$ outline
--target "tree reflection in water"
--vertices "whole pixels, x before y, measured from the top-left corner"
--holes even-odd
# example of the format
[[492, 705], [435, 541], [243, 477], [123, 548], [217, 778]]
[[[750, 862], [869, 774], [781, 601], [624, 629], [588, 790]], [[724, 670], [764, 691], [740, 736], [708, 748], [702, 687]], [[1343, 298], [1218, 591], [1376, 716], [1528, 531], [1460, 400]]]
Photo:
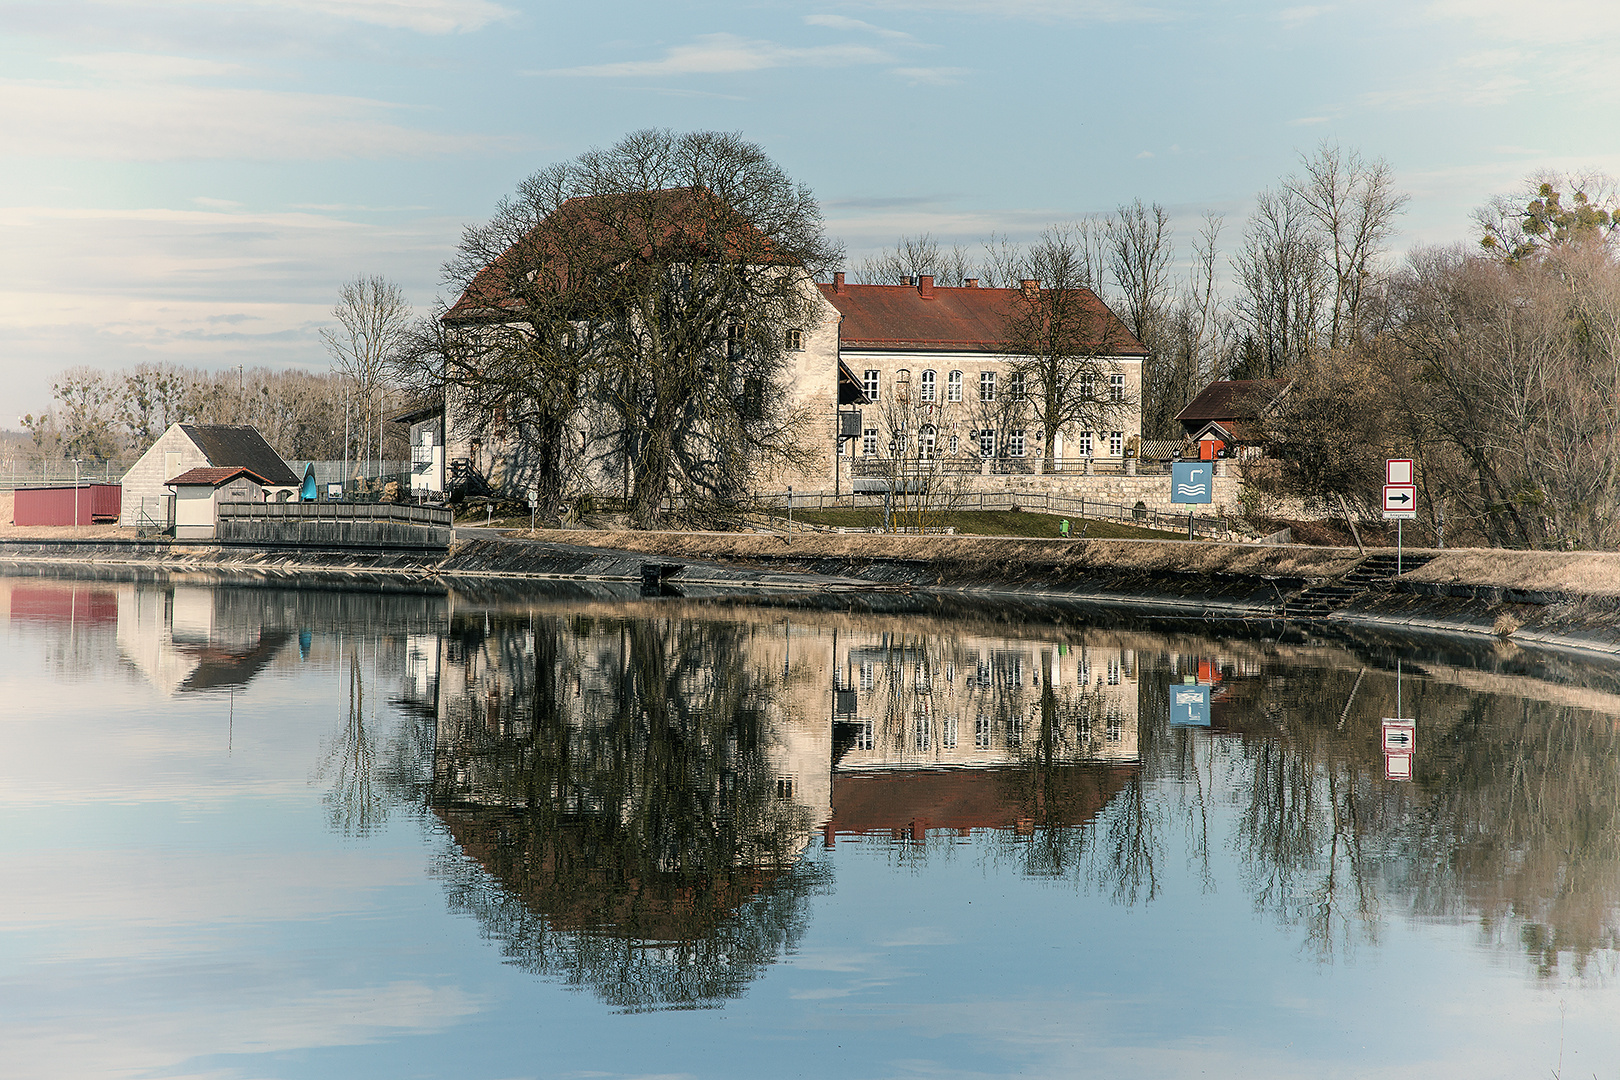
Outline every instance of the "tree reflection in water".
[[770, 758], [781, 733], [771, 673], [748, 661], [746, 626], [669, 619], [507, 618], [483, 614], [457, 617], [450, 626], [441, 686], [458, 680], [463, 692], [443, 693], [431, 802], [466, 858], [450, 857], [441, 866], [455, 908], [472, 913], [513, 964], [558, 978], [625, 1009], [704, 1007], [739, 995], [760, 969], [795, 946], [805, 927], [807, 898], [826, 887], [825, 863], [798, 859], [814, 826], [805, 807], [785, 794]]
[[[631, 1009], [709, 1006], [733, 997], [803, 934], [811, 896], [828, 887], [828, 860], [802, 856], [814, 830], [882, 836], [893, 861], [917, 865], [957, 846], [965, 830], [990, 863], [1039, 879], [1079, 883], [1123, 906], [1156, 902], [1166, 894], [1168, 857], [1184, 858], [1198, 890], [1241, 888], [1257, 910], [1299, 930], [1304, 950], [1324, 963], [1378, 939], [1391, 918], [1476, 923], [1490, 943], [1524, 950], [1542, 975], [1613, 969], [1620, 934], [1620, 696], [1462, 664], [1407, 672], [1404, 702], [1420, 726], [1416, 776], [1409, 784], [1384, 779], [1379, 721], [1396, 713], [1396, 679], [1371, 652], [1083, 631], [1063, 642], [1011, 640], [970, 627], [898, 632], [801, 615], [793, 662], [761, 641], [789, 642], [792, 626], [736, 612], [650, 618], [546, 612], [457, 614], [443, 640], [431, 789], [426, 800], [460, 849], [440, 865], [456, 908], [473, 913], [514, 962]], [[1169, 726], [1170, 690], [1193, 666], [1218, 669], [1212, 730]], [[821, 755], [825, 790], [807, 791], [804, 760]]]

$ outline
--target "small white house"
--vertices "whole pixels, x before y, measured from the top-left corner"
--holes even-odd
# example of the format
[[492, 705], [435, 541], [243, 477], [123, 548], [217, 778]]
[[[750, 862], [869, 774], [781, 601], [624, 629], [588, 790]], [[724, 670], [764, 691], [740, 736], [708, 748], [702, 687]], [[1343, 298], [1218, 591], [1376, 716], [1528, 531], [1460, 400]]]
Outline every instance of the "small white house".
[[174, 519], [168, 480], [196, 467], [246, 468], [262, 479], [272, 501], [296, 500], [300, 479], [254, 427], [247, 425], [212, 425], [184, 423], [171, 425], [122, 477], [123, 499], [120, 523], [123, 527], [161, 526]]
[[264, 478], [245, 468], [198, 467], [168, 480], [166, 486], [173, 489], [174, 533], [176, 539], [211, 539], [215, 537], [219, 503], [265, 503], [271, 488]]
[[411, 450], [411, 470], [410, 485], [412, 497], [441, 496], [445, 489], [445, 437], [444, 410], [442, 404], [431, 404], [394, 417], [393, 422], [408, 425]]

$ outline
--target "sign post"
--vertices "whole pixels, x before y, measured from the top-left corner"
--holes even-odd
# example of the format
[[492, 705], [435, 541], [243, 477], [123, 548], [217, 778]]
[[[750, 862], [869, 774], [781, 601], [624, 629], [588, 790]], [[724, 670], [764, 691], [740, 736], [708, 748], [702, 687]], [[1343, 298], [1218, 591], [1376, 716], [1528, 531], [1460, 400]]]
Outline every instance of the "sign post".
[[1213, 502], [1213, 463], [1202, 461], [1172, 463], [1170, 503], [1189, 505], [1188, 540], [1193, 539], [1193, 504], [1209, 504]]
[[1416, 518], [1417, 493], [1414, 480], [1413, 463], [1412, 459], [1387, 459], [1386, 464], [1386, 480], [1383, 490], [1383, 519], [1397, 521], [1397, 575], [1403, 571], [1403, 540], [1402, 527], [1405, 520]]

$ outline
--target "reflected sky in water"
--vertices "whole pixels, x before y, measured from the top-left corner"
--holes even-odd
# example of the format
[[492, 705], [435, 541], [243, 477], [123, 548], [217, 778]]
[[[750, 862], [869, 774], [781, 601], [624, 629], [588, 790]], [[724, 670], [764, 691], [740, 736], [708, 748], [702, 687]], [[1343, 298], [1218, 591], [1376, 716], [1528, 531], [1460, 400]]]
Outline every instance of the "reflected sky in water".
[[[119, 578], [0, 577], [0, 876], [0, 1038], [9, 1077], [582, 1076], [1456, 1076], [1613, 1075], [1620, 1066], [1620, 679], [1613, 668], [1485, 645], [1379, 640], [1294, 644], [1104, 625], [1073, 611], [1011, 624], [992, 611], [908, 610], [878, 614], [618, 598], [609, 589], [511, 595], [171, 577]], [[1419, 732], [1411, 782], [1388, 780], [1379, 724], [1398, 710]], [[1170, 722], [1187, 687], [1210, 700], [1205, 727]]]

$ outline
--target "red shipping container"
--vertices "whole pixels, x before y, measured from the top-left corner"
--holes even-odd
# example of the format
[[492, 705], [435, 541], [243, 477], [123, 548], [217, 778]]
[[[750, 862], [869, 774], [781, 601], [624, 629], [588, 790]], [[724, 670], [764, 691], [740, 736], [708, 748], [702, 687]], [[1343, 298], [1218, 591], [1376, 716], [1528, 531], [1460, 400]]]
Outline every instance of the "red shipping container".
[[66, 526], [116, 522], [121, 514], [121, 484], [81, 484], [76, 488], [72, 485], [16, 489], [12, 524], [19, 526]]

